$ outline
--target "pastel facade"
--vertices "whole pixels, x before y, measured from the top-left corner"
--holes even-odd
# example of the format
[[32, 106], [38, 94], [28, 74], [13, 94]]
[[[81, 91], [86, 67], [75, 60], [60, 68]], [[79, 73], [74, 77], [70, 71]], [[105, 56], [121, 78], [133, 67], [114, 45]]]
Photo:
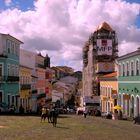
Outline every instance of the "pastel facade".
[[140, 50], [138, 47], [138, 50], [128, 54], [122, 56], [118, 58], [119, 72], [118, 85], [119, 83], [119, 93], [118, 104], [121, 105], [123, 113], [123, 115], [127, 116], [128, 117], [134, 117], [140, 115]]
[[45, 92], [46, 82], [46, 70], [44, 64], [44, 58], [41, 54], [37, 54], [35, 60], [36, 67], [37, 81], [36, 85], [37, 91], [37, 107], [39, 107], [45, 105], [46, 96]]
[[32, 83], [31, 79], [32, 69], [24, 66], [20, 65], [20, 106], [21, 104], [24, 108], [26, 113], [27, 112], [31, 111], [31, 105], [32, 107], [31, 102], [32, 104], [31, 99], [31, 95], [32, 97], [31, 92], [31, 81]]
[[18, 107], [19, 103], [19, 68], [20, 46], [23, 42], [22, 42], [19, 40], [8, 34], [0, 34], [0, 103], [4, 102], [5, 103], [9, 106], [11, 105], [15, 105], [16, 109]]
[[31, 110], [32, 112], [36, 112], [37, 110], [37, 88], [36, 83], [37, 85], [37, 78], [38, 80], [37, 76], [36, 63], [36, 53], [31, 52], [23, 49], [20, 49], [20, 65], [22, 65], [26, 67], [31, 69], [32, 73], [31, 71], [31, 103], [30, 107], [31, 105]]
[[103, 76], [101, 81], [100, 82], [100, 89], [101, 105], [101, 112], [114, 112], [114, 111], [113, 107], [117, 105], [118, 91], [118, 85], [117, 76], [117, 72], [113, 72], [115, 73], [108, 74]]

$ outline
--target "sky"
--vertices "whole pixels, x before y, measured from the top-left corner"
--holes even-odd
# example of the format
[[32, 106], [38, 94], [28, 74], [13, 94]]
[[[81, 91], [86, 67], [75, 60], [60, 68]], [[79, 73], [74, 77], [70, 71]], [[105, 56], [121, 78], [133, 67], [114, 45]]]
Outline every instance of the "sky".
[[26, 50], [34, 52], [41, 52], [45, 57], [46, 53], [50, 56], [51, 60], [51, 66], [64, 65], [72, 67], [75, 71], [78, 70], [82, 70], [83, 66], [82, 57], [82, 49], [85, 43], [88, 39], [91, 33], [93, 33], [100, 24], [105, 21], [116, 31], [118, 37], [119, 45], [119, 56], [136, 50], [140, 45], [140, 0], [0, 0], [0, 32], [12, 35], [20, 40], [25, 43], [21, 47]]

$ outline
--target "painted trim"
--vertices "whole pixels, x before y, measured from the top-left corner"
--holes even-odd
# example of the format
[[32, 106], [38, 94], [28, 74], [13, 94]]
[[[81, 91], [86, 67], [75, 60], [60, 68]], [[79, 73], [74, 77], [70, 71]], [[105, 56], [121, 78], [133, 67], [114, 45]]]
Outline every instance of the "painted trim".
[[140, 83], [140, 81], [118, 81], [118, 83]]

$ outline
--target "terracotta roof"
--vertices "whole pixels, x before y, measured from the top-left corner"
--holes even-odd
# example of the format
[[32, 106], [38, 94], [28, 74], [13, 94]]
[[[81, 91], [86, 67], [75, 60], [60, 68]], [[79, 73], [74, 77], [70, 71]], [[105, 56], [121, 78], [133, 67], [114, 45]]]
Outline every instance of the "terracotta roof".
[[117, 72], [112, 72], [114, 73], [107, 74], [102, 77], [106, 78], [115, 77], [117, 76]]
[[105, 22], [101, 23], [97, 28], [97, 31], [101, 31], [99, 30], [104, 29], [111, 32], [113, 31], [109, 24]]

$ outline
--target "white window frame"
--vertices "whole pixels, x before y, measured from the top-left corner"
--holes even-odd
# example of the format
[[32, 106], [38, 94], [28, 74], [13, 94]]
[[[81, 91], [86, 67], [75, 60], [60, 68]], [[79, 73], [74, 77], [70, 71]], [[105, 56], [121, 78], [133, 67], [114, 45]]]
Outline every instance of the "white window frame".
[[7, 76], [11, 76], [11, 65], [9, 64], [7, 64]]
[[[131, 60], [130, 65], [130, 71], [131, 75], [130, 73], [131, 76], [134, 76], [135, 68], [135, 67], [134, 63], [135, 65], [134, 60]], [[132, 62], [133, 64], [133, 75], [132, 74]]]
[[126, 63], [126, 76], [129, 76], [130, 74], [130, 64], [128, 60]]

